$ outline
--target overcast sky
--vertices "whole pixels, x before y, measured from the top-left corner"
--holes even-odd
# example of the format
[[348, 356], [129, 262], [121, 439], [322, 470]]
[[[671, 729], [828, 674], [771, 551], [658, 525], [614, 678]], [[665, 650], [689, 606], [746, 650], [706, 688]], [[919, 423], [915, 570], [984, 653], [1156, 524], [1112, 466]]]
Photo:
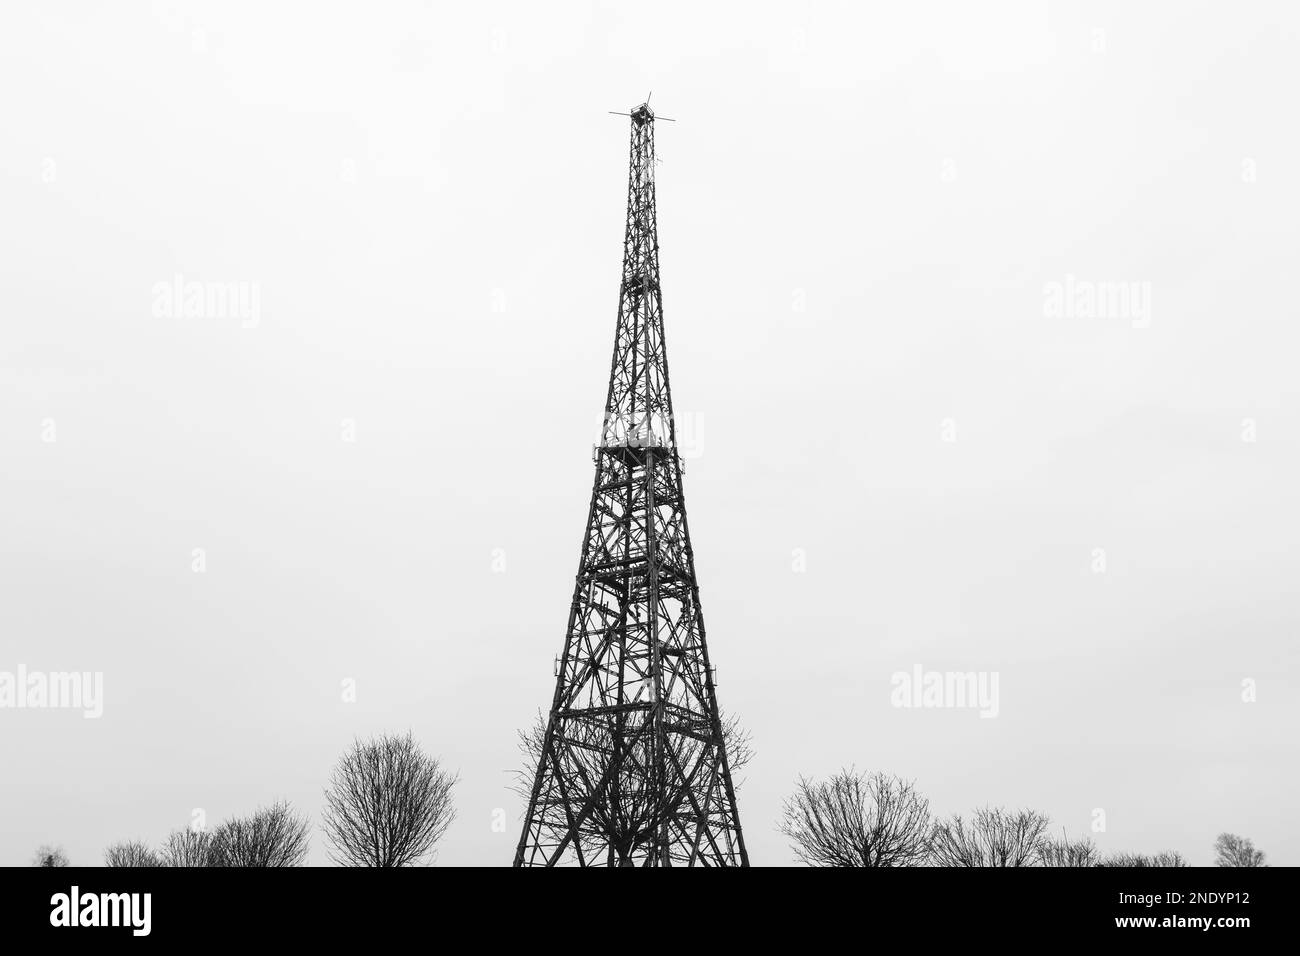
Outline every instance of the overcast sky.
[[[318, 820], [330, 767], [354, 736], [408, 728], [462, 777], [439, 864], [509, 864], [524, 806], [508, 789], [519, 729], [550, 703], [586, 512], [616, 316], [628, 152], [626, 111], [652, 92], [659, 123], [658, 201], [665, 319], [694, 547], [720, 701], [754, 736], [738, 809], [754, 864], [792, 862], [776, 823], [796, 778], [854, 766], [912, 777], [942, 815], [990, 804], [1033, 807], [1107, 851], [1177, 850], [1204, 866], [1221, 830], [1250, 836], [1274, 863], [1300, 863], [1297, 488], [1299, 482], [1296, 93], [1300, 12], [1288, 3], [761, 4], [8, 4], [0, 16], [0, 584], [0, 670], [103, 672], [103, 717], [52, 709], [0, 710], [0, 864], [26, 864], [38, 843], [59, 842], [83, 865], [119, 838], [159, 841], [201, 809], [210, 823], [283, 797]], [[999, 674], [999, 714], [891, 706], [891, 675], [915, 669]], [[207, 290], [233, 283], [245, 306], [190, 315], [164, 298], [177, 278]], [[1131, 315], [1086, 305], [1089, 293], [1134, 293]]]

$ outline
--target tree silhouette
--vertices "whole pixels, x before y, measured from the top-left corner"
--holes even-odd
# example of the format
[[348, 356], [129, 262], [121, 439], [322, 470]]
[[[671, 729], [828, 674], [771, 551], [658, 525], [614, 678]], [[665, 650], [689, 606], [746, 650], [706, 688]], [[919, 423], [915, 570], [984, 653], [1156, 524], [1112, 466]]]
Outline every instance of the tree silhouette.
[[206, 867], [215, 865], [212, 859], [212, 845], [211, 834], [205, 831], [188, 828], [172, 832], [159, 852], [160, 865], [167, 867]]
[[1221, 833], [1215, 841], [1215, 865], [1221, 867], [1262, 867], [1266, 866], [1264, 853], [1256, 849], [1251, 840], [1229, 833]]
[[1102, 859], [1098, 865], [1105, 867], [1146, 868], [1159, 867], [1186, 867], [1190, 865], [1181, 854], [1175, 851], [1164, 851], [1152, 855], [1131, 853], [1119, 853], [1110, 855]]
[[363, 867], [403, 867], [429, 861], [436, 845], [456, 816], [451, 794], [459, 778], [441, 767], [437, 759], [426, 754], [409, 732], [402, 736], [386, 735], [363, 742], [358, 740], [337, 764], [325, 800], [324, 828], [331, 846], [329, 857], [341, 865]]
[[107, 848], [104, 855], [105, 866], [116, 868], [146, 868], [157, 867], [161, 865], [158, 855], [148, 845], [141, 841], [124, 841], [112, 845]]
[[937, 866], [970, 867], [1005, 867], [1034, 865], [1039, 860], [1039, 847], [1048, 823], [1048, 817], [1035, 811], [1025, 810], [1011, 812], [1001, 808], [985, 808], [975, 811], [973, 820], [967, 822], [959, 815], [935, 824], [931, 836], [931, 859]]
[[1094, 843], [1086, 837], [1073, 842], [1064, 833], [1060, 840], [1045, 837], [1040, 841], [1038, 849], [1038, 864], [1045, 867], [1091, 867], [1100, 865], [1100, 855]]
[[61, 846], [47, 844], [39, 847], [33, 858], [32, 865], [36, 867], [57, 868], [70, 866], [67, 854]]
[[[618, 749], [625, 753], [617, 775], [610, 774], [609, 798], [593, 802], [583, 826], [586, 831], [577, 838], [587, 855], [595, 855], [604, 846], [620, 861], [629, 861], [636, 847], [645, 843], [662, 826], [665, 811], [645, 769], [653, 765], [653, 736], [642, 733], [639, 742], [617, 748], [612, 718], [607, 722], [571, 722], [566, 729], [566, 754], [577, 766], [577, 775], [593, 782], [605, 778], [611, 755]], [[544, 750], [547, 716], [539, 712], [533, 724], [519, 735], [523, 765], [516, 773], [512, 789], [525, 800], [530, 800], [534, 779]], [[748, 735], [734, 716], [720, 715], [723, 742], [734, 789], [739, 790], [743, 782], [737, 774], [753, 757]], [[675, 751], [681, 766], [694, 766], [707, 744], [699, 740], [682, 739]], [[630, 718], [624, 726], [624, 741], [637, 736], [639, 728]]]
[[[522, 768], [515, 773], [515, 782], [510, 788], [526, 800], [530, 798], [535, 774], [543, 751], [547, 719], [547, 715], [539, 711], [535, 720], [528, 729], [519, 733], [520, 740], [519, 747], [524, 759]], [[739, 790], [744, 781], [737, 775], [754, 757], [750, 733], [742, 728], [737, 718], [733, 715], [721, 714], [723, 740], [734, 789]], [[586, 742], [602, 750], [608, 749], [607, 731], [594, 732], [592, 740]], [[686, 754], [693, 755], [696, 750], [689, 750]], [[597, 734], [603, 739], [594, 739]]]
[[801, 778], [794, 795], [786, 801], [780, 831], [790, 840], [797, 858], [812, 867], [895, 867], [916, 865], [925, 859], [931, 823], [928, 801], [916, 792], [913, 783], [882, 773], [862, 774], [844, 769], [822, 784]]
[[249, 817], [234, 817], [222, 823], [211, 835], [209, 865], [223, 867], [260, 868], [292, 867], [302, 865], [308, 853], [308, 824], [306, 819], [297, 815], [286, 801], [258, 810]]

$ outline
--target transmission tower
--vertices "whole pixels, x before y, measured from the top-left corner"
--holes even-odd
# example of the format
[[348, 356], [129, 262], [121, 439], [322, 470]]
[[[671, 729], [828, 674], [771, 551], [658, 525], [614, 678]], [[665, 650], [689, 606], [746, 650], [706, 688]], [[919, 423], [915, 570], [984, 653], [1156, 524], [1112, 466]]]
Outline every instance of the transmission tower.
[[682, 462], [677, 450], [662, 318], [654, 180], [654, 114], [647, 103], [632, 110], [627, 216], [618, 319], [601, 442], [594, 448], [595, 478], [563, 650], [515, 865], [652, 866], [748, 866], [709, 658], [682, 488]]

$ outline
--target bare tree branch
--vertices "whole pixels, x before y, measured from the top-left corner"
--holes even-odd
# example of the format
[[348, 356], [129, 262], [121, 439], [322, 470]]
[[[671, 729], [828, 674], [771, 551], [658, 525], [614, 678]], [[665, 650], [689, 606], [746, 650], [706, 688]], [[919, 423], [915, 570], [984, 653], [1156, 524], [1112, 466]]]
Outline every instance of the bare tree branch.
[[913, 783], [879, 772], [867, 775], [844, 769], [822, 784], [801, 778], [795, 795], [785, 802], [781, 832], [790, 839], [797, 858], [813, 867], [893, 867], [917, 865], [925, 859], [930, 825], [929, 802], [916, 792]]
[[1100, 854], [1094, 843], [1085, 837], [1073, 842], [1064, 833], [1059, 841], [1045, 836], [1040, 842], [1038, 848], [1038, 864], [1045, 867], [1094, 867], [1100, 865]]
[[[519, 732], [519, 748], [523, 758], [523, 766], [517, 771], [511, 789], [525, 800], [530, 798], [535, 774], [542, 755], [546, 729], [547, 715], [539, 711], [535, 720], [528, 729]], [[744, 781], [738, 775], [754, 756], [750, 732], [743, 728], [736, 716], [723, 713], [720, 717], [724, 744], [734, 789], [739, 791]], [[601, 737], [607, 739], [593, 739], [582, 742], [595, 753], [606, 753], [610, 747], [609, 733], [602, 730]], [[682, 750], [682, 763], [690, 763], [699, 748]]]
[[221, 824], [211, 835], [209, 866], [259, 868], [302, 866], [308, 851], [308, 824], [306, 819], [295, 814], [288, 802], [280, 802], [269, 807], [260, 809], [250, 817], [229, 819]]
[[1223, 833], [1218, 836], [1215, 843], [1216, 858], [1215, 865], [1221, 867], [1266, 867], [1265, 854], [1255, 848], [1251, 840], [1229, 833]]
[[161, 865], [157, 854], [143, 841], [133, 840], [119, 842], [108, 847], [104, 853], [105, 866], [115, 868], [148, 868], [157, 867]]
[[1165, 851], [1152, 855], [1129, 853], [1118, 853], [1109, 855], [1101, 860], [1097, 865], [1105, 867], [1146, 868], [1157, 867], [1186, 867], [1190, 865], [1179, 853], [1172, 851]]
[[39, 847], [33, 858], [32, 865], [36, 867], [56, 868], [69, 866], [69, 860], [67, 854], [61, 846], [47, 844]]
[[[636, 738], [643, 726], [630, 721], [622, 725], [623, 747], [615, 748], [617, 720], [611, 718], [610, 723], [571, 723], [566, 730], [566, 755], [576, 766], [576, 775], [592, 781], [604, 778], [616, 748], [624, 753], [614, 785], [608, 789], [616, 798], [602, 799], [593, 803], [584, 822], [584, 833], [575, 839], [589, 856], [610, 847], [615, 858], [627, 862], [634, 854], [635, 848], [649, 842], [664, 820], [665, 810], [650, 780], [648, 769], [653, 763], [653, 738], [648, 734], [641, 735], [641, 741], [628, 745], [626, 741]], [[530, 799], [535, 776], [543, 755], [548, 716], [540, 712], [531, 727], [520, 732], [519, 747], [523, 760], [511, 788], [526, 801]], [[749, 733], [742, 729], [736, 717], [720, 713], [722, 740], [734, 789], [738, 791], [743, 782], [737, 774], [754, 757]], [[676, 757], [683, 767], [696, 764], [712, 744], [703, 740], [682, 739], [676, 746]]]
[[338, 762], [325, 798], [324, 828], [331, 846], [330, 858], [341, 865], [364, 867], [404, 867], [430, 861], [434, 848], [456, 816], [451, 794], [459, 778], [441, 767], [437, 759], [427, 755], [409, 732], [403, 736], [386, 735], [364, 742], [358, 740]]
[[212, 860], [211, 845], [211, 833], [187, 828], [172, 832], [159, 852], [160, 865], [167, 867], [205, 867], [215, 865]]
[[1031, 866], [1038, 861], [1038, 848], [1048, 824], [1048, 817], [1035, 811], [1025, 810], [1013, 812], [1000, 808], [985, 808], [976, 811], [973, 820], [968, 822], [958, 815], [936, 824], [931, 835], [931, 861], [938, 866], [967, 867], [996, 867]]

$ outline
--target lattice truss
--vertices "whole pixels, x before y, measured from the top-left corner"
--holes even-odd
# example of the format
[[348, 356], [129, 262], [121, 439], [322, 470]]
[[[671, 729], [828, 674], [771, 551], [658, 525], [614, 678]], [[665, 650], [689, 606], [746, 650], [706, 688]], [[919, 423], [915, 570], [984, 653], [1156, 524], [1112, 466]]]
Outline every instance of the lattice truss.
[[682, 462], [677, 452], [662, 319], [654, 186], [654, 115], [646, 104], [633, 110], [627, 220], [618, 322], [601, 444], [595, 449], [596, 475], [565, 642], [516, 865], [748, 865], [709, 662], [682, 489]]

